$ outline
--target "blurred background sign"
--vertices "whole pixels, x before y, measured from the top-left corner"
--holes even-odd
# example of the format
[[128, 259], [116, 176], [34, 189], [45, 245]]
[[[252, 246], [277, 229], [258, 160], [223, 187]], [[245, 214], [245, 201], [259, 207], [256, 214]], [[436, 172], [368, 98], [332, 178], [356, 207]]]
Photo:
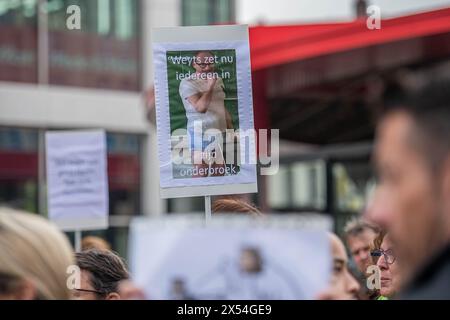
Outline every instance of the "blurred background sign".
[[46, 132], [46, 162], [48, 207], [49, 219], [65, 231], [99, 230], [108, 229], [108, 186], [106, 162], [106, 136], [104, 131], [100, 130], [81, 131], [75, 130], [73, 131], [52, 131]]
[[131, 271], [137, 284], [144, 289], [149, 299], [206, 300], [222, 299], [237, 300], [299, 300], [312, 299], [322, 290], [327, 287], [331, 275], [330, 244], [326, 231], [331, 227], [331, 222], [320, 216], [310, 215], [306, 217], [288, 216], [259, 220], [252, 219], [247, 216], [235, 216], [227, 214], [214, 218], [205, 229], [203, 220], [189, 216], [155, 219], [137, 219], [133, 221], [130, 237]]

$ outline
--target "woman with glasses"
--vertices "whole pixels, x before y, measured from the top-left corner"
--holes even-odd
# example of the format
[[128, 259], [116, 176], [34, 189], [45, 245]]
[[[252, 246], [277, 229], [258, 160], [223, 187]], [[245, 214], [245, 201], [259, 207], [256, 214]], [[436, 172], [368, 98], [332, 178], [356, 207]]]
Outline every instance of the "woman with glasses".
[[400, 274], [396, 260], [395, 254], [392, 243], [388, 234], [381, 232], [374, 241], [374, 245], [375, 249], [371, 252], [374, 262], [378, 267], [380, 271], [380, 295], [376, 300], [386, 300], [394, 297], [397, 292], [398, 292], [400, 280]]

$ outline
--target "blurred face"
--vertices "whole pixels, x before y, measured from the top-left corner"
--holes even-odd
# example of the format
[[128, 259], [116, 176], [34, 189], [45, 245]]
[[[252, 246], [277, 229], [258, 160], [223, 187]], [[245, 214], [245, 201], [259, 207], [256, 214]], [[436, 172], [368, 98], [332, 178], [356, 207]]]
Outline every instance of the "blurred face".
[[173, 284], [173, 292], [176, 294], [181, 294], [185, 292], [185, 289], [184, 282], [180, 280], [176, 280]]
[[19, 279], [13, 276], [8, 275], [0, 273], [0, 300], [32, 300], [36, 299], [37, 294], [35, 288], [31, 282], [23, 279]]
[[254, 251], [248, 250], [244, 250], [241, 255], [240, 260], [240, 265], [241, 269], [245, 272], [250, 273], [258, 272], [260, 269], [259, 261]]
[[347, 240], [349, 249], [356, 264], [360, 272], [364, 274], [366, 273], [367, 269], [372, 263], [370, 252], [371, 246], [376, 236], [375, 232], [369, 229], [365, 229], [365, 230], [358, 234], [353, 236], [349, 236]]
[[414, 144], [414, 132], [415, 128], [413, 120], [407, 113], [398, 111], [387, 116], [378, 128], [375, 152], [375, 160], [379, 178], [379, 183], [371, 207], [367, 212], [368, 218], [383, 227], [388, 231], [392, 244], [395, 248], [398, 262], [405, 278], [409, 277], [439, 246], [445, 237], [445, 224], [443, 220], [444, 216], [439, 206], [442, 201], [439, 196], [441, 191], [436, 188], [438, 179], [432, 175], [424, 156]]
[[193, 63], [193, 66], [197, 73], [207, 73], [212, 72], [214, 71], [214, 67], [213, 58], [212, 54], [208, 52], [201, 52], [197, 54], [196, 59]]
[[382, 252], [385, 252], [378, 258], [377, 265], [380, 270], [380, 281], [381, 283], [380, 294], [387, 297], [391, 297], [398, 291], [400, 279], [400, 274], [396, 260], [395, 253], [391, 242], [388, 236], [386, 236], [383, 241], [381, 248]]
[[348, 269], [348, 258], [342, 241], [335, 235], [331, 235], [331, 244], [333, 264], [333, 270], [329, 288], [327, 289], [325, 297], [332, 300], [342, 300], [357, 299], [357, 295], [359, 288], [359, 284], [350, 273]]

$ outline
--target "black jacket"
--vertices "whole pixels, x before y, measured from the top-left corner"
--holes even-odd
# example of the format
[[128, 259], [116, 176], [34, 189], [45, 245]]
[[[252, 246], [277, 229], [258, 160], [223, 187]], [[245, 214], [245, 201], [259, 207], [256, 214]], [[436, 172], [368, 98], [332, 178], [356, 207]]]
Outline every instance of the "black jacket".
[[399, 299], [416, 300], [428, 299], [445, 300], [450, 300], [450, 243], [447, 247], [432, 259], [428, 265], [424, 268], [417, 275], [403, 293], [399, 295]]

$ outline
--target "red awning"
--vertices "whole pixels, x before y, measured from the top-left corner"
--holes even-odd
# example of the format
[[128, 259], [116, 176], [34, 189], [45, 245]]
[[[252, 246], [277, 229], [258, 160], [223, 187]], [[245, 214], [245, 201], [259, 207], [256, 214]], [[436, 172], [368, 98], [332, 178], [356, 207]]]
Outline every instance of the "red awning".
[[366, 25], [366, 20], [362, 19], [351, 22], [326, 24], [300, 25], [274, 26], [256, 26], [250, 28], [250, 42], [252, 69], [254, 71], [265, 69], [274, 66], [325, 55], [392, 42], [435, 35], [450, 32], [450, 8], [437, 10], [389, 19], [382, 20], [380, 30], [369, 30]]

